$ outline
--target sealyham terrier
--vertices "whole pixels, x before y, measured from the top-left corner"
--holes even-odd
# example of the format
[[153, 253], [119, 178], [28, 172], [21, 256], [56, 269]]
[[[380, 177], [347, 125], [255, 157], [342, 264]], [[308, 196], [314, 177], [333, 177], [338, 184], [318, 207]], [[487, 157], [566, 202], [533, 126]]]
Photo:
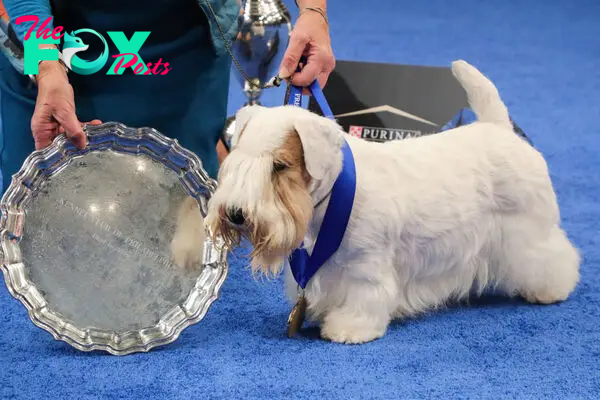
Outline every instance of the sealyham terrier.
[[520, 296], [532, 303], [550, 304], [566, 300], [579, 281], [579, 254], [560, 227], [559, 209], [545, 160], [540, 153], [514, 133], [507, 110], [493, 84], [475, 68], [463, 61], [452, 63], [452, 71], [465, 90], [471, 107], [477, 116], [477, 122], [434, 135], [385, 143], [373, 143], [347, 135], [337, 123], [295, 106], [268, 108], [253, 105], [237, 112], [232, 151], [220, 168], [218, 188], [211, 199], [206, 221], [214, 234], [220, 234], [231, 247], [244, 236], [252, 242], [251, 265], [253, 272], [277, 274], [284, 268], [288, 295], [296, 299], [297, 286], [290, 270], [288, 258], [302, 243], [310, 255], [322, 222], [333, 185], [342, 168], [342, 146], [347, 142], [354, 156], [356, 172], [356, 192], [348, 225], [339, 248], [320, 268], [304, 289], [308, 318], [320, 324], [322, 338], [341, 343], [363, 343], [382, 337], [392, 319], [406, 318], [489, 289], [499, 290], [509, 296]]

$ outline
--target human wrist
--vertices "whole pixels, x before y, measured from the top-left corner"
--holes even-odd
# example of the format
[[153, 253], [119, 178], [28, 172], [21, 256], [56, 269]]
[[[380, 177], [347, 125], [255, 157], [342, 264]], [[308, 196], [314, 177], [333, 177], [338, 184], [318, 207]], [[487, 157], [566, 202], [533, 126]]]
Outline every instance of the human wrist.
[[54, 81], [58, 79], [63, 79], [68, 81], [67, 74], [64, 66], [58, 61], [52, 60], [46, 60], [39, 64], [39, 69], [38, 73], [35, 77], [36, 82], [38, 85], [43, 81], [48, 81], [46, 80]]
[[[60, 58], [57, 60], [41, 60], [38, 65], [38, 73], [35, 77], [36, 83], [39, 83], [41, 79], [52, 75], [55, 79], [61, 77], [67, 78], [67, 69], [63, 62], [62, 62]], [[41, 44], [39, 49], [54, 49], [58, 50], [57, 46], [53, 44]]]
[[309, 7], [320, 8], [325, 14], [327, 11], [327, 1], [325, 0], [296, 0], [296, 4], [300, 10], [305, 9], [303, 8]]
[[300, 10], [300, 13], [299, 18], [306, 14], [310, 13], [316, 16], [325, 27], [328, 27], [329, 23], [327, 15], [325, 11], [318, 7], [305, 7]]
[[323, 24], [327, 26], [329, 25], [326, 6], [326, 0], [296, 0], [296, 3], [299, 8], [299, 16], [310, 13], [315, 15], [318, 14], [322, 20]]

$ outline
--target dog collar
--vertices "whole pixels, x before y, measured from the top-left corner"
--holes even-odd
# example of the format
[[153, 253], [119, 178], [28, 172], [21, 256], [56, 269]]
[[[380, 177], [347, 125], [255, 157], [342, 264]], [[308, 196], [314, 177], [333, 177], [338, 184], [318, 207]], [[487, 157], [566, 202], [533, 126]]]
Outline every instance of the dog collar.
[[[318, 270], [339, 248], [343, 239], [351, 215], [356, 189], [356, 170], [353, 155], [348, 144], [345, 139], [342, 148], [342, 169], [333, 186], [330, 197], [313, 250], [310, 256], [305, 248], [301, 247], [292, 252], [289, 260], [292, 273], [299, 286], [303, 289]], [[334, 119], [333, 115], [317, 81], [316, 80], [308, 87], [326, 117]], [[289, 85], [288, 99], [287, 103], [301, 107], [302, 97], [302, 88], [293, 85]]]

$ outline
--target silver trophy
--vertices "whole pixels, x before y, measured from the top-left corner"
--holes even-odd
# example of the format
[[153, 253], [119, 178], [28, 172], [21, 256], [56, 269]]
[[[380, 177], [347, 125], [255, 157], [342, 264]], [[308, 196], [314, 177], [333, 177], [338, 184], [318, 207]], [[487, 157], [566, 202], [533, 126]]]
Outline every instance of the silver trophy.
[[[260, 97], [262, 93], [262, 88], [277, 71], [288, 44], [292, 28], [290, 13], [281, 0], [243, 0], [238, 21], [238, 32], [231, 46], [232, 55], [239, 65], [236, 65], [236, 75], [247, 97], [247, 101], [243, 106], [260, 104]], [[227, 121], [223, 133], [223, 141], [228, 148], [235, 128], [235, 116], [230, 116]]]

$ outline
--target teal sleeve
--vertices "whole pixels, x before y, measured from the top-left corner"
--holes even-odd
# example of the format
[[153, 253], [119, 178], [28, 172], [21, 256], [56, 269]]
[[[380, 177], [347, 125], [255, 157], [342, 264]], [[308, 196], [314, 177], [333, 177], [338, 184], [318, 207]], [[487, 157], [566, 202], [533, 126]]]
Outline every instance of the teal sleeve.
[[49, 0], [3, 0], [3, 4], [6, 10], [15, 31], [19, 39], [23, 41], [26, 33], [32, 26], [33, 22], [28, 22], [17, 25], [14, 21], [19, 17], [31, 15], [39, 17], [38, 28], [48, 17], [52, 18], [46, 27], [52, 30], [53, 28], [53, 19]]

